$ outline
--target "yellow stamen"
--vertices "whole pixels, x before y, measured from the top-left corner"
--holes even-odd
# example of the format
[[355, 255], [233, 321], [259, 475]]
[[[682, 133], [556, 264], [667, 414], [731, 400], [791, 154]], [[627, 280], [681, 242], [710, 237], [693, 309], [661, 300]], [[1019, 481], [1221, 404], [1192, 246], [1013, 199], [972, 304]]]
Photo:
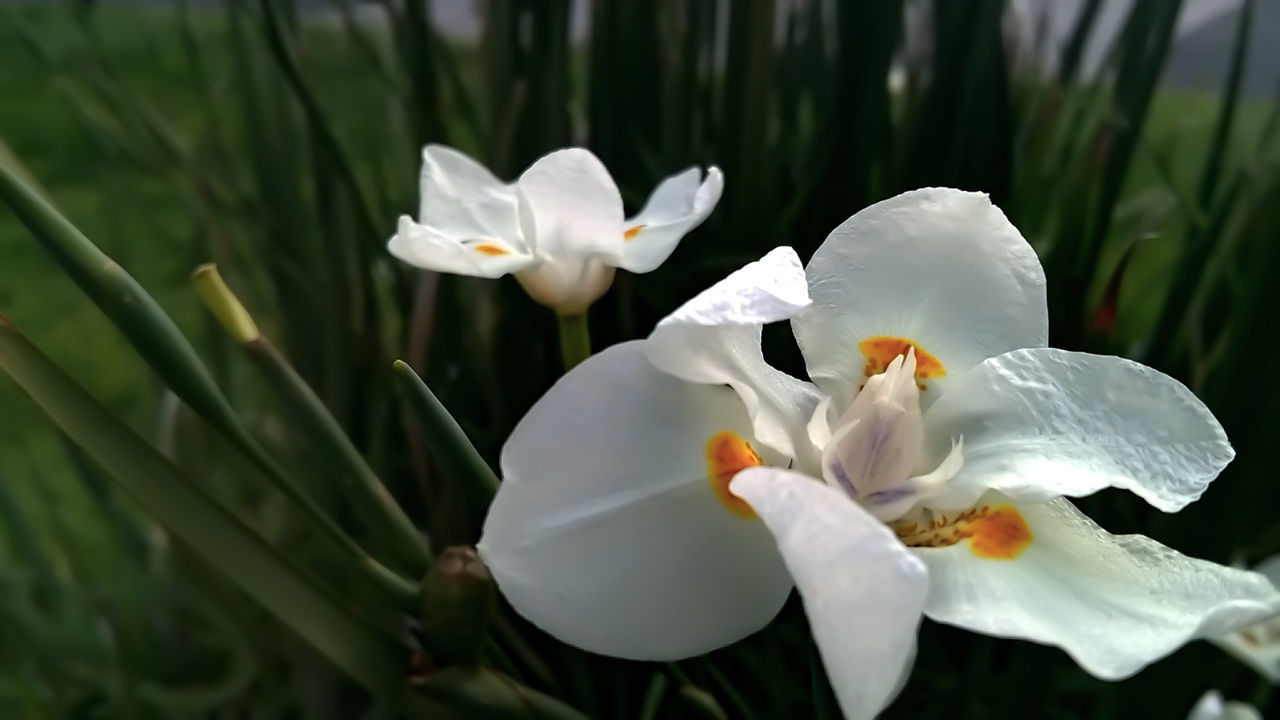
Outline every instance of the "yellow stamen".
[[734, 514], [744, 518], [755, 518], [756, 514], [749, 504], [732, 493], [729, 488], [730, 482], [737, 473], [746, 468], [762, 465], [763, 460], [750, 444], [738, 435], [730, 431], [722, 431], [712, 436], [706, 446], [709, 481], [718, 499]]
[[644, 223], [627, 229], [624, 232], [624, 240], [631, 240], [639, 234], [646, 226]]

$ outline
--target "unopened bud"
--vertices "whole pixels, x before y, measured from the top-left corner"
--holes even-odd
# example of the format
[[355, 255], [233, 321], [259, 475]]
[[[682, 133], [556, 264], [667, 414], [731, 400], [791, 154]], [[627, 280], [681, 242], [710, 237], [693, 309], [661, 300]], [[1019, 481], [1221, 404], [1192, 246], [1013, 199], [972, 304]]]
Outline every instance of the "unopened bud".
[[477, 660], [487, 637], [495, 604], [496, 592], [490, 572], [472, 547], [454, 546], [443, 551], [424, 580], [422, 592], [422, 632], [426, 648], [435, 666], [472, 663]]

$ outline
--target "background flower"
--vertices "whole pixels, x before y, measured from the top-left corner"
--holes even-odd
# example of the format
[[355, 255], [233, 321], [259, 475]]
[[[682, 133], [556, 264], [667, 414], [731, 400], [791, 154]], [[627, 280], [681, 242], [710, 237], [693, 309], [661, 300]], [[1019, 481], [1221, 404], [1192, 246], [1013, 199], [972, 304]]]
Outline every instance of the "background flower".
[[674, 250], [678, 242], [711, 214], [723, 191], [723, 177], [719, 169], [711, 166], [704, 181], [696, 167], [662, 180], [638, 215], [626, 220], [623, 216], [622, 197], [604, 165], [588, 150], [576, 148], [554, 151], [534, 162], [514, 183], [504, 184], [480, 164], [451, 148], [430, 144], [423, 149], [419, 221], [403, 216], [387, 247], [397, 258], [424, 269], [490, 278], [513, 274], [533, 299], [563, 315], [581, 314], [611, 286], [616, 267], [639, 273], [655, 270]]

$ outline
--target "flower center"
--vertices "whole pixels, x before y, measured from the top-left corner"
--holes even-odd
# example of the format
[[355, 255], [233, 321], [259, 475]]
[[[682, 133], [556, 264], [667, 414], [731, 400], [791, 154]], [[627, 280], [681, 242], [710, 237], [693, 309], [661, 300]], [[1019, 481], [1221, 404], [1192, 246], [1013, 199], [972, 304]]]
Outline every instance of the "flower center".
[[1020, 555], [1032, 541], [1032, 534], [1023, 516], [1014, 506], [1006, 504], [992, 508], [989, 504], [968, 509], [952, 516], [943, 514], [892, 525], [894, 531], [907, 546], [933, 548], [950, 546], [968, 539], [971, 552], [980, 557], [991, 559], [1010, 560]]
[[627, 229], [624, 232], [624, 240], [630, 241], [637, 236], [647, 226], [644, 224], [640, 224]]
[[732, 493], [729, 487], [730, 482], [737, 473], [746, 468], [762, 465], [763, 460], [750, 444], [740, 436], [730, 431], [722, 431], [712, 436], [706, 446], [708, 477], [716, 496], [725, 507], [736, 515], [748, 519], [757, 517], [755, 512], [748, 503]]
[[927, 389], [927, 385], [923, 381], [930, 378], [944, 376], [946, 372], [944, 366], [937, 358], [913, 341], [906, 338], [889, 336], [877, 336], [862, 340], [859, 344], [859, 348], [865, 359], [864, 373], [866, 377], [870, 378], [886, 371], [895, 358], [907, 355], [909, 351], [913, 351], [915, 362], [914, 376], [921, 391]]
[[963, 461], [959, 444], [954, 445], [951, 453], [931, 471], [925, 472], [924, 431], [920, 408], [915, 345], [907, 345], [905, 354], [892, 358], [883, 372], [870, 377], [835, 425], [824, 445], [822, 460], [823, 476], [829, 483], [840, 488], [882, 520], [894, 520], [911, 510], [927, 493], [951, 478], [960, 470]]

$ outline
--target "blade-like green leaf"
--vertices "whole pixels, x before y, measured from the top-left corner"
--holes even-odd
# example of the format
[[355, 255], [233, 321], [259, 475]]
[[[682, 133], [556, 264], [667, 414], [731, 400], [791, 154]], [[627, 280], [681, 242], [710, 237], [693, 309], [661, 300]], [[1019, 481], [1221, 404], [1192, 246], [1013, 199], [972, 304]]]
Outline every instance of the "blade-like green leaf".
[[655, 672], [645, 695], [644, 701], [639, 716], [640, 720], [653, 720], [658, 717], [658, 713], [668, 689], [670, 683], [666, 676], [659, 672]]
[[414, 576], [419, 577], [426, 572], [430, 559], [430, 552], [423, 538], [321, 400], [265, 336], [261, 334], [251, 316], [227, 286], [213, 264], [198, 267], [192, 278], [203, 300], [228, 332], [243, 348], [284, 402], [290, 418], [327, 458], [348, 480], [344, 487], [366, 511], [366, 516], [378, 523], [373, 529], [384, 529], [388, 524], [398, 540], [398, 547]]
[[298, 63], [275, 3], [265, 0], [261, 3], [266, 37], [273, 57], [290, 88], [296, 96], [321, 150], [327, 155], [354, 201], [363, 238], [360, 247], [367, 247], [370, 243], [380, 249], [383, 239], [383, 232], [373, 208], [358, 178], [349, 154], [343, 146], [331, 124], [328, 114], [324, 111]]
[[1248, 54], [1252, 15], [1255, 3], [1251, 0], [1245, 0], [1239, 12], [1231, 62], [1211, 143], [1200, 176], [1197, 195], [1197, 210], [1208, 217], [1205, 222], [1193, 222], [1184, 237], [1180, 260], [1172, 275], [1165, 299], [1146, 348], [1146, 359], [1155, 362], [1164, 361], [1182, 326], [1199, 281], [1207, 276], [1204, 270], [1216, 246], [1224, 225], [1238, 198], [1242, 177], [1238, 175], [1229, 182], [1222, 182], [1221, 171], [1240, 97], [1241, 83]]
[[54, 422], [163, 525], [340, 668], [376, 696], [392, 700], [399, 698], [402, 685], [402, 659], [407, 653], [397, 642], [366, 627], [336, 600], [222, 505], [105, 409], [35, 347], [6, 319], [0, 316], [0, 368], [14, 380]]
[[455, 482], [476, 518], [483, 515], [498, 487], [498, 478], [480, 455], [457, 422], [410, 366], [402, 361], [395, 361], [394, 376], [402, 395], [421, 424], [425, 438], [444, 476]]
[[[19, 167], [0, 156], [0, 200], [8, 204], [36, 238], [49, 250], [67, 273], [124, 334], [131, 344], [174, 392], [255, 462], [287, 497], [294, 501], [315, 525], [352, 556], [358, 566], [369, 572], [372, 580], [395, 590], [397, 577], [366, 554], [322, 509], [294, 484], [248, 432], [186, 338], [159, 305], [131, 275], [102, 252], [33, 188], [22, 181]], [[413, 597], [411, 589], [402, 594]]]

